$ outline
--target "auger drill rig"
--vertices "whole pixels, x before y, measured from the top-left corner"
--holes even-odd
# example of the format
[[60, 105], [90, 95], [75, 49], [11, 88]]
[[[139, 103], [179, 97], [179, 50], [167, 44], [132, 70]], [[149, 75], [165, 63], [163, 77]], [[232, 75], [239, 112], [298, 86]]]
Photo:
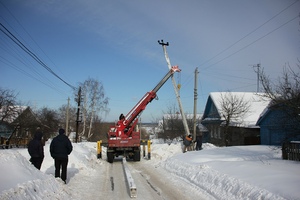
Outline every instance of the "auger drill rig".
[[108, 134], [107, 156], [107, 160], [109, 163], [113, 163], [114, 158], [120, 155], [127, 157], [136, 161], [140, 161], [140, 132], [137, 125], [139, 116], [149, 103], [155, 98], [158, 91], [171, 76], [176, 72], [182, 71], [177, 66], [173, 66], [169, 71], [155, 87], [151, 91], [146, 93], [142, 98], [132, 109], [125, 117], [123, 114], [120, 115], [119, 120], [115, 125], [110, 127]]

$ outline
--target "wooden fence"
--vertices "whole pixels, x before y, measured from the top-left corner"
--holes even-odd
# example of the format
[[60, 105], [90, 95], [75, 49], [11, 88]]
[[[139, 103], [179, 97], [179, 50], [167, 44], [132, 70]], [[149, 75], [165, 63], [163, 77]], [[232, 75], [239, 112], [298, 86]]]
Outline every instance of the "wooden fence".
[[299, 141], [297, 142], [289, 142], [283, 143], [282, 148], [282, 158], [285, 160], [289, 160], [300, 161], [300, 143]]

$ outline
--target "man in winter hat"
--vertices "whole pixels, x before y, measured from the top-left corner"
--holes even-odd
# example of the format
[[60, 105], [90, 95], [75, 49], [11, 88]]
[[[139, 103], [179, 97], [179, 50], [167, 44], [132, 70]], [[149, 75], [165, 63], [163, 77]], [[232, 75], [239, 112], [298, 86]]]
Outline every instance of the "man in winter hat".
[[73, 148], [71, 143], [69, 139], [65, 134], [65, 130], [61, 128], [60, 130], [59, 128], [59, 135], [54, 138], [53, 139], [50, 145], [50, 153], [54, 160], [55, 170], [55, 177], [60, 177], [66, 184], [67, 174], [68, 156], [72, 151]]

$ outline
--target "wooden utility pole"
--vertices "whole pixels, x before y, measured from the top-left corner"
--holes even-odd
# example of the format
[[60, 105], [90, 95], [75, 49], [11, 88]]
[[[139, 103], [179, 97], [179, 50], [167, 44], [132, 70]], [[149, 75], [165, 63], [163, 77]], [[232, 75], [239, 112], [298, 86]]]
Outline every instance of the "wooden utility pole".
[[253, 68], [256, 67], [257, 68], [257, 72], [254, 68], [254, 70], [257, 74], [257, 92], [259, 92], [259, 87], [260, 73], [260, 63], [258, 64], [253, 66]]
[[198, 68], [195, 69], [195, 74], [194, 89], [194, 109], [193, 124], [193, 138], [196, 139], [196, 133], [197, 117], [197, 98], [198, 94], [197, 93], [198, 77]]
[[[191, 134], [190, 133], [186, 118], [182, 105], [180, 97], [178, 90], [178, 88], [175, 80], [173, 75], [172, 77], [171, 77], [174, 89], [178, 103], [180, 110], [180, 111], [182, 118], [185, 131], [185, 134], [187, 135]], [[161, 45], [162, 45], [165, 56], [165, 58], [167, 62], [169, 70], [170, 70], [172, 66], [171, 65], [170, 60], [166, 49], [167, 48], [165, 47], [169, 45], [168, 41], [167, 43], [162, 42], [164, 41], [162, 40], [157, 42]]]
[[77, 112], [76, 127], [76, 132], [75, 143], [79, 142], [78, 141], [78, 134], [79, 126], [79, 122], [81, 122], [79, 119], [80, 111], [81, 95], [81, 87], [79, 87], [77, 99], [78, 106], [77, 108]]
[[67, 137], [68, 135], [69, 121], [69, 105], [70, 99], [68, 96], [68, 102], [66, 110], [66, 125], [65, 130]]

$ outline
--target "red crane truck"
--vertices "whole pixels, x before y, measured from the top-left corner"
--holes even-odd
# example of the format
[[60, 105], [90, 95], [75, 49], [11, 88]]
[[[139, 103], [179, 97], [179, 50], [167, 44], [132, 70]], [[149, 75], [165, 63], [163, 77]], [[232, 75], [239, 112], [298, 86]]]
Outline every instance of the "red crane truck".
[[151, 91], [146, 93], [142, 98], [125, 117], [123, 114], [120, 115], [119, 120], [115, 125], [110, 127], [108, 134], [107, 155], [107, 160], [109, 163], [113, 163], [114, 158], [120, 155], [127, 157], [136, 161], [140, 161], [140, 132], [137, 125], [139, 116], [149, 103], [155, 98], [158, 91], [171, 76], [176, 72], [182, 71], [177, 66], [173, 66], [170, 70], [156, 86]]

